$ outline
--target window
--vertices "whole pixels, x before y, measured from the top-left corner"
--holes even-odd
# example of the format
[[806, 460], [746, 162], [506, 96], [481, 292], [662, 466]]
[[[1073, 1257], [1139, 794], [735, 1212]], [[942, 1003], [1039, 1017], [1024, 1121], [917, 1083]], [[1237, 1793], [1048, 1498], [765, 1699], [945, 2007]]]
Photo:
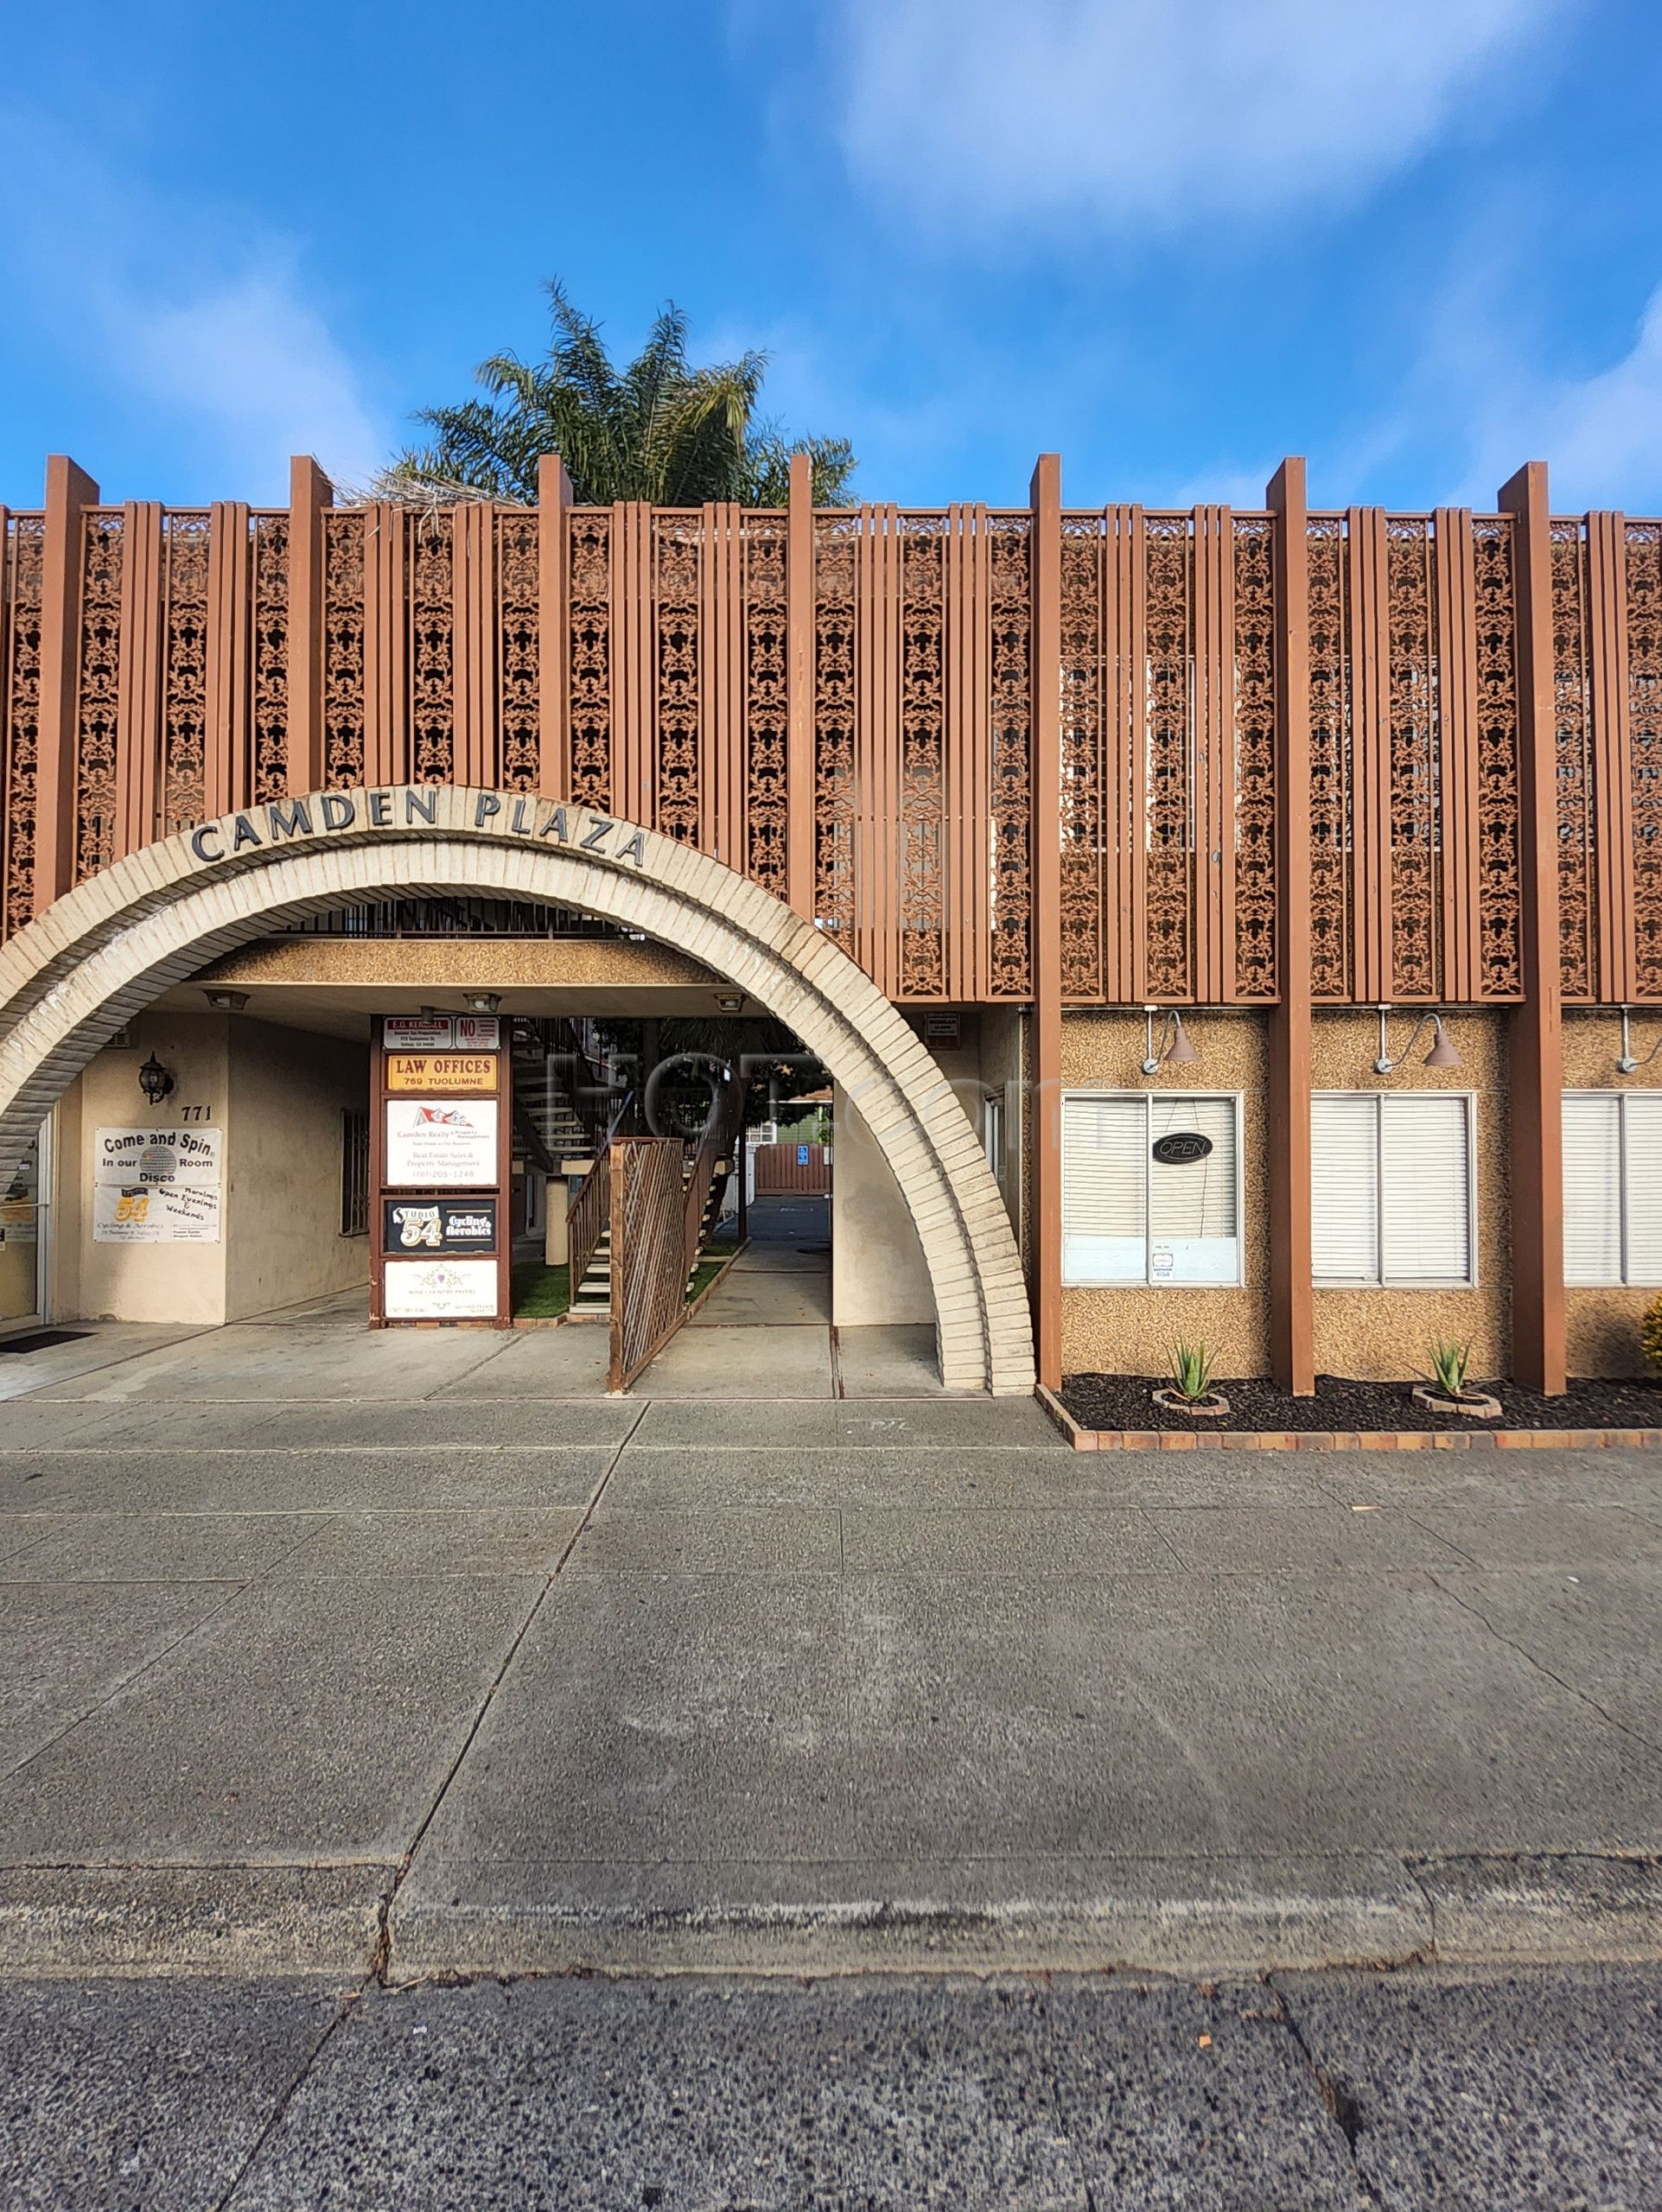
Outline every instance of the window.
[[368, 1109], [343, 1109], [341, 1129], [341, 1234], [348, 1236], [367, 1236], [369, 1226], [369, 1116]]
[[1232, 1096], [1175, 1096], [1162, 1093], [1074, 1093], [1063, 1099], [1063, 1280], [1072, 1285], [1236, 1283], [1240, 1280], [1239, 1099]]
[[1003, 1097], [989, 1096], [983, 1099], [982, 1112], [984, 1151], [996, 1179], [1002, 1180], [1003, 1171]]
[[1662, 1282], [1662, 1093], [1569, 1092], [1563, 1101], [1564, 1276], [1568, 1285], [1650, 1285]]
[[1473, 1101], [1468, 1095], [1444, 1093], [1318, 1093], [1312, 1100], [1312, 1235], [1314, 1281], [1318, 1287], [1387, 1286], [1423, 1287], [1468, 1286], [1474, 1281], [1471, 1175]]

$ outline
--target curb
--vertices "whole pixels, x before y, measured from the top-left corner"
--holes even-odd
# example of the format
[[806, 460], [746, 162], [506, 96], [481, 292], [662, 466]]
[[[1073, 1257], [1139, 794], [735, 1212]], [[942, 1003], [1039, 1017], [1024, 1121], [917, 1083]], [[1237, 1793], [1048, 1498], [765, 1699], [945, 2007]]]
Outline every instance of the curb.
[[1289, 1432], [1155, 1430], [1100, 1431], [1083, 1427], [1054, 1394], [1041, 1384], [1035, 1392], [1040, 1402], [1077, 1452], [1123, 1450], [1181, 1451], [1224, 1448], [1252, 1451], [1430, 1451], [1637, 1448], [1662, 1449], [1662, 1427], [1463, 1431]]
[[383, 1953], [385, 1910], [398, 1871], [392, 1865], [346, 1866], [110, 1868], [15, 1867], [0, 1871], [0, 1974], [39, 1977], [88, 1974], [368, 1974]]
[[[1662, 1859], [1573, 1854], [1108, 1861], [1004, 1872], [1018, 1878], [1009, 1897], [986, 1894], [984, 1866], [778, 1868], [436, 1866], [413, 1869], [385, 1923], [392, 1867], [11, 1870], [0, 1874], [0, 1968], [16, 1978], [313, 1974], [399, 1981], [480, 1975], [751, 1974], [813, 1977], [868, 1972], [913, 1974], [1127, 1971], [1194, 1978], [1325, 1967], [1652, 1962], [1662, 1960]], [[488, 1893], [531, 1871], [539, 1877], [536, 1897]]]

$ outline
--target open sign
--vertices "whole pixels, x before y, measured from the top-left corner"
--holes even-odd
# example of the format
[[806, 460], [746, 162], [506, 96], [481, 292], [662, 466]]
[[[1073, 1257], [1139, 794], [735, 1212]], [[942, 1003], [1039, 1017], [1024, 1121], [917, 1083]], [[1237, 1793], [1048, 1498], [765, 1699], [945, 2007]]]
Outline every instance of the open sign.
[[1213, 1149], [1213, 1140], [1202, 1133], [1192, 1131], [1170, 1132], [1156, 1139], [1152, 1145], [1152, 1158], [1159, 1164], [1172, 1166], [1195, 1163], [1207, 1158]]

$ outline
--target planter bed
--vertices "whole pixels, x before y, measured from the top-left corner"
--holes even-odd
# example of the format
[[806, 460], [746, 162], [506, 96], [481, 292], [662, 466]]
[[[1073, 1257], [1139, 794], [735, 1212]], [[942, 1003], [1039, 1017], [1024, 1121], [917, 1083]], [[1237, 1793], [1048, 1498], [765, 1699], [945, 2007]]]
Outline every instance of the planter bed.
[[1563, 1435], [1570, 1432], [1654, 1430], [1662, 1435], [1662, 1380], [1573, 1380], [1563, 1396], [1548, 1399], [1512, 1382], [1482, 1384], [1502, 1402], [1498, 1422], [1436, 1414], [1414, 1402], [1410, 1382], [1378, 1382], [1319, 1376], [1313, 1398], [1290, 1398], [1266, 1379], [1220, 1379], [1214, 1387], [1230, 1401], [1231, 1413], [1224, 1424], [1199, 1421], [1155, 1404], [1150, 1395], [1160, 1378], [1086, 1373], [1067, 1378], [1060, 1402], [1079, 1430], [1114, 1435], [1186, 1433], [1219, 1440], [1219, 1434], [1381, 1436], [1408, 1433], [1500, 1441], [1518, 1432]]

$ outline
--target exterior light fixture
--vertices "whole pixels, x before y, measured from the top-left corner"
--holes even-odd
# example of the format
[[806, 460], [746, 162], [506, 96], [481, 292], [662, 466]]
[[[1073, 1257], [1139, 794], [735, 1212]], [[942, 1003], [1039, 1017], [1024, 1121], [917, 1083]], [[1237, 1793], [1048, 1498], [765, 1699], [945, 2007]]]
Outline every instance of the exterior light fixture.
[[1624, 1076], [1633, 1074], [1653, 1061], [1662, 1051], [1662, 1037], [1658, 1039], [1643, 1058], [1635, 1057], [1633, 1052], [1630, 1020], [1631, 1009], [1624, 1005], [1621, 1009], [1621, 1050], [1616, 1062], [1617, 1071]]
[[464, 993], [468, 1006], [475, 1014], [487, 1016], [496, 1014], [500, 1005], [500, 995], [487, 991]]
[[1145, 1008], [1145, 1056], [1140, 1066], [1144, 1076], [1155, 1076], [1162, 1064], [1179, 1065], [1199, 1065], [1200, 1057], [1189, 1039], [1180, 1012], [1174, 1007], [1166, 1013], [1158, 1045], [1155, 1035], [1155, 1025], [1159, 1007], [1148, 1005]]
[[141, 1090], [148, 1103], [153, 1106], [159, 1105], [175, 1088], [175, 1077], [172, 1073], [162, 1065], [152, 1052], [140, 1067], [138, 1076]]
[[247, 1007], [249, 1001], [247, 993], [226, 989], [207, 989], [205, 994], [209, 1007], [213, 1010], [228, 1013], [239, 1013]]
[[1433, 1042], [1423, 1065], [1430, 1068], [1450, 1070], [1463, 1066], [1462, 1058], [1449, 1040], [1440, 1014], [1431, 1009], [1419, 1015], [1404, 1046], [1392, 1058], [1388, 1052], [1387, 1026], [1390, 1011], [1389, 1004], [1381, 1004], [1378, 1008], [1379, 1050], [1373, 1065], [1374, 1073], [1385, 1076], [1396, 1071], [1408, 1056], [1428, 1024], [1433, 1028]]
[[719, 1011], [729, 1014], [736, 1014], [742, 1011], [744, 1002], [742, 994], [717, 994], [716, 1002]]

